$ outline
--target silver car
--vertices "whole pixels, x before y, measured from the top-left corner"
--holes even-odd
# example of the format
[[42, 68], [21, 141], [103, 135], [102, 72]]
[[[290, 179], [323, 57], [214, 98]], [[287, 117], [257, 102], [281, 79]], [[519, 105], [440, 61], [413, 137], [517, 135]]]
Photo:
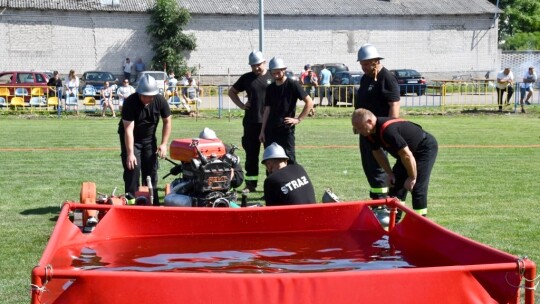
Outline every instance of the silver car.
[[168, 77], [167, 73], [166, 73], [162, 71], [144, 71], [139, 73], [136, 80], [132, 85], [135, 89], [136, 89], [140, 80], [143, 76], [148, 74], [148, 75], [152, 76], [156, 80], [158, 88], [159, 88], [159, 94], [164, 94], [166, 85], [165, 84]]

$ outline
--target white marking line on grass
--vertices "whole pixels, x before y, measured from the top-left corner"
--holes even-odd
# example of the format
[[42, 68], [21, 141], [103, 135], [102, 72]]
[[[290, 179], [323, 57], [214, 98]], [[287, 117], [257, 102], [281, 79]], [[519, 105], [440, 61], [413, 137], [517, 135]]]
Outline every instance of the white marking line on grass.
[[[537, 145], [535, 144], [531, 145], [439, 145], [440, 148], [540, 148], [540, 144]], [[342, 146], [337, 145], [325, 146], [309, 146], [303, 145], [305, 146], [296, 146], [296, 148], [322, 148], [326, 149], [331, 148], [329, 149], [336, 148], [358, 148], [358, 146], [357, 145], [351, 146], [352, 145]]]
[[[53, 147], [45, 147], [39, 148], [35, 147], [33, 148], [0, 148], [0, 152], [13, 152], [36, 151], [108, 151], [119, 150], [119, 147]], [[540, 148], [540, 144], [534, 144], [532, 145], [439, 145], [440, 148]], [[358, 148], [358, 145], [335, 145], [323, 146], [305, 145], [296, 146], [296, 149], [311, 149], [318, 148], [323, 149], [346, 148]]]

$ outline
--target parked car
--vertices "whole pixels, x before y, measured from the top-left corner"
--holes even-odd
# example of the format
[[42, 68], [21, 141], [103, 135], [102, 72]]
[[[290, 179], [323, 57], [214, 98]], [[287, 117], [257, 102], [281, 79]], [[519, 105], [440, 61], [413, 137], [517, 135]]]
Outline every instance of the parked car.
[[108, 81], [110, 86], [113, 90], [113, 92], [116, 92], [116, 88], [118, 85], [118, 78], [114, 76], [111, 72], [101, 71], [85, 71], [79, 81], [79, 90], [80, 94], [83, 98], [88, 96], [93, 97], [100, 97], [100, 92], [104, 85], [104, 81]]
[[53, 77], [54, 76], [52, 71], [43, 71], [43, 72], [47, 77], [49, 79]]
[[49, 78], [45, 73], [32, 71], [6, 71], [0, 73], [0, 88], [4, 87], [8, 88], [10, 96], [19, 96], [23, 97], [25, 102], [30, 102], [31, 97], [46, 96], [48, 92], [47, 82]]
[[[332, 76], [333, 79], [335, 75], [335, 73], [343, 71], [347, 71], [349, 70], [348, 66], [342, 63], [325, 63], [326, 68], [331, 72]], [[317, 76], [319, 79], [319, 75], [322, 68], [323, 64], [313, 64], [312, 66], [311, 64], [311, 69]], [[318, 97], [318, 90], [315, 90], [315, 97]]]
[[296, 81], [299, 81], [299, 77], [296, 75], [290, 70], [286, 70], [285, 75], [286, 73], [287, 78], [289, 78]]
[[339, 102], [349, 104], [354, 104], [354, 100], [360, 85], [360, 81], [364, 73], [359, 71], [339, 71], [341, 72], [336, 72], [332, 80], [332, 100], [334, 107]]
[[[349, 71], [349, 70], [348, 66], [342, 63], [325, 63], [326, 68], [331, 72], [333, 78], [337, 72], [345, 71]], [[315, 74], [316, 72], [317, 77], [319, 77], [320, 72], [322, 69], [322, 65], [324, 64], [312, 64], [311, 68]]]
[[132, 85], [132, 86], [136, 89], [140, 80], [143, 76], [148, 74], [153, 77], [154, 77], [157, 83], [157, 85], [159, 89], [159, 93], [163, 95], [167, 86], [165, 84], [168, 78], [168, 74], [162, 71], [144, 71], [139, 73], [136, 80]]
[[403, 95], [410, 93], [415, 93], [419, 96], [425, 94], [426, 88], [426, 81], [422, 75], [418, 71], [411, 69], [396, 69], [391, 71], [391, 73], [394, 74], [397, 79], [400, 86], [400, 94]]

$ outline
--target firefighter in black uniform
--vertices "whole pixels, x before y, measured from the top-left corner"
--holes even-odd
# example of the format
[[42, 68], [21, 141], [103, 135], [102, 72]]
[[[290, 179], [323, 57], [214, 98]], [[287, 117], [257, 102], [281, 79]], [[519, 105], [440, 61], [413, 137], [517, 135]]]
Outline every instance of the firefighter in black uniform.
[[[280, 58], [273, 57], [269, 63], [269, 68], [275, 81], [269, 85], [266, 91], [265, 102], [265, 109], [263, 114], [262, 129], [258, 139], [264, 143], [265, 148], [274, 142], [280, 145], [285, 151], [289, 159], [290, 164], [295, 163], [295, 127], [306, 117], [313, 107], [313, 102], [310, 96], [306, 93], [304, 89], [298, 82], [287, 77], [285, 73], [287, 67], [285, 66], [284, 61]], [[304, 106], [300, 114], [296, 118], [296, 107], [298, 99], [304, 101]]]
[[[249, 61], [252, 71], [247, 73], [243, 74], [229, 90], [228, 95], [235, 104], [241, 109], [245, 111], [243, 122], [243, 127], [244, 131], [242, 139], [242, 146], [245, 151], [246, 158], [245, 163], [246, 174], [245, 177], [246, 190], [252, 192], [256, 190], [259, 172], [259, 159], [261, 143], [259, 140], [259, 135], [261, 131], [264, 108], [266, 89], [273, 79], [266, 67], [266, 61], [260, 51], [252, 51], [249, 55]], [[238, 93], [245, 91], [248, 99], [246, 103], [241, 102]]]
[[[130, 95], [125, 101], [122, 110], [118, 131], [120, 139], [121, 151], [121, 157], [124, 170], [123, 178], [124, 180], [126, 193], [134, 195], [141, 183], [142, 177], [142, 185], [146, 185], [146, 177], [150, 176], [153, 189], [153, 205], [159, 205], [159, 200], [157, 188], [158, 173], [158, 157], [164, 158], [167, 154], [167, 145], [172, 126], [171, 112], [168, 104], [164, 97], [160, 94], [155, 78], [146, 74], [140, 81], [137, 89], [137, 93]], [[162, 124], [161, 141], [158, 146], [156, 135], [157, 127], [161, 119], [163, 120]]]
[[273, 143], [265, 149], [262, 162], [266, 167], [269, 174], [264, 183], [264, 196], [267, 206], [307, 204], [315, 203], [315, 195], [313, 186], [309, 177], [303, 167], [297, 164], [288, 164], [288, 157], [282, 147], [276, 143]]
[[[390, 188], [389, 195], [404, 201], [408, 191], [411, 191], [413, 208], [419, 215], [427, 216], [427, 197], [430, 175], [437, 156], [438, 146], [436, 139], [430, 134], [426, 132], [418, 125], [408, 121], [387, 117], [377, 117], [367, 109], [358, 109], [352, 114], [352, 127], [366, 139], [374, 157], [386, 173]], [[398, 160], [391, 168], [383, 150], [384, 149]]]
[[[358, 60], [365, 74], [362, 78], [355, 102], [355, 109], [364, 108], [369, 110], [379, 117], [391, 117], [398, 118], [400, 106], [400, 90], [398, 82], [394, 75], [381, 64], [381, 57], [375, 47], [370, 44], [365, 44], [358, 50]], [[370, 185], [370, 197], [374, 199], [387, 197], [388, 187], [386, 183], [386, 175], [373, 157], [365, 138], [360, 135], [359, 144], [363, 170]]]

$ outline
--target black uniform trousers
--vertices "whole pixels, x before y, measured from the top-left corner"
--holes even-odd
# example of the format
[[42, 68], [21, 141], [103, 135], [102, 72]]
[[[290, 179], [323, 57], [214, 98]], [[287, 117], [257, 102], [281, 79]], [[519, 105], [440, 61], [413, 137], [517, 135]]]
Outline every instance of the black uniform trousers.
[[252, 188], [256, 188], [257, 186], [259, 170], [259, 159], [261, 144], [259, 140], [259, 137], [262, 126], [262, 123], [249, 123], [243, 122], [244, 134], [242, 138], [242, 146], [245, 152], [245, 168], [246, 172], [245, 177], [245, 183], [247, 187]]
[[[427, 214], [427, 195], [431, 172], [437, 156], [438, 150], [438, 144], [435, 138], [426, 132], [424, 138], [420, 143], [417, 149], [413, 154], [416, 160], [417, 172], [416, 184], [414, 186], [411, 192], [413, 210], [422, 211], [421, 214]], [[390, 188], [389, 195], [397, 197], [402, 201], [406, 200], [407, 191], [403, 187], [408, 175], [407, 170], [399, 158], [394, 165], [393, 170], [395, 177], [395, 186]]]
[[388, 193], [388, 189], [386, 180], [387, 176], [383, 169], [379, 165], [375, 158], [374, 158], [369, 140], [364, 136], [359, 136], [359, 142], [362, 165], [363, 170], [370, 186], [370, 198], [375, 199], [386, 198]]
[[497, 93], [499, 110], [502, 110], [503, 102], [503, 95], [505, 91], [507, 93], [506, 100], [505, 104], [510, 104], [510, 101], [514, 91], [513, 87], [510, 85], [504, 89], [496, 88]]
[[146, 181], [146, 177], [150, 175], [153, 189], [154, 205], [159, 206], [159, 199], [157, 187], [158, 176], [157, 172], [159, 167], [158, 158], [156, 153], [157, 149], [157, 140], [154, 138], [151, 142], [143, 143], [134, 142], [134, 154], [137, 160], [137, 166], [132, 170], [128, 169], [126, 164], [127, 158], [127, 152], [124, 141], [124, 134], [120, 134], [121, 155], [122, 163], [124, 170], [123, 177], [125, 185], [125, 193], [132, 193], [133, 197], [141, 184], [141, 176], [142, 178], [142, 185], [147, 186]]
[[291, 164], [296, 164], [295, 155], [295, 127], [285, 128], [279, 128], [279, 131], [273, 130], [267, 127], [265, 131], [265, 139], [264, 146], [265, 148], [275, 142], [281, 146], [284, 150], [286, 154], [289, 158], [288, 163]]

